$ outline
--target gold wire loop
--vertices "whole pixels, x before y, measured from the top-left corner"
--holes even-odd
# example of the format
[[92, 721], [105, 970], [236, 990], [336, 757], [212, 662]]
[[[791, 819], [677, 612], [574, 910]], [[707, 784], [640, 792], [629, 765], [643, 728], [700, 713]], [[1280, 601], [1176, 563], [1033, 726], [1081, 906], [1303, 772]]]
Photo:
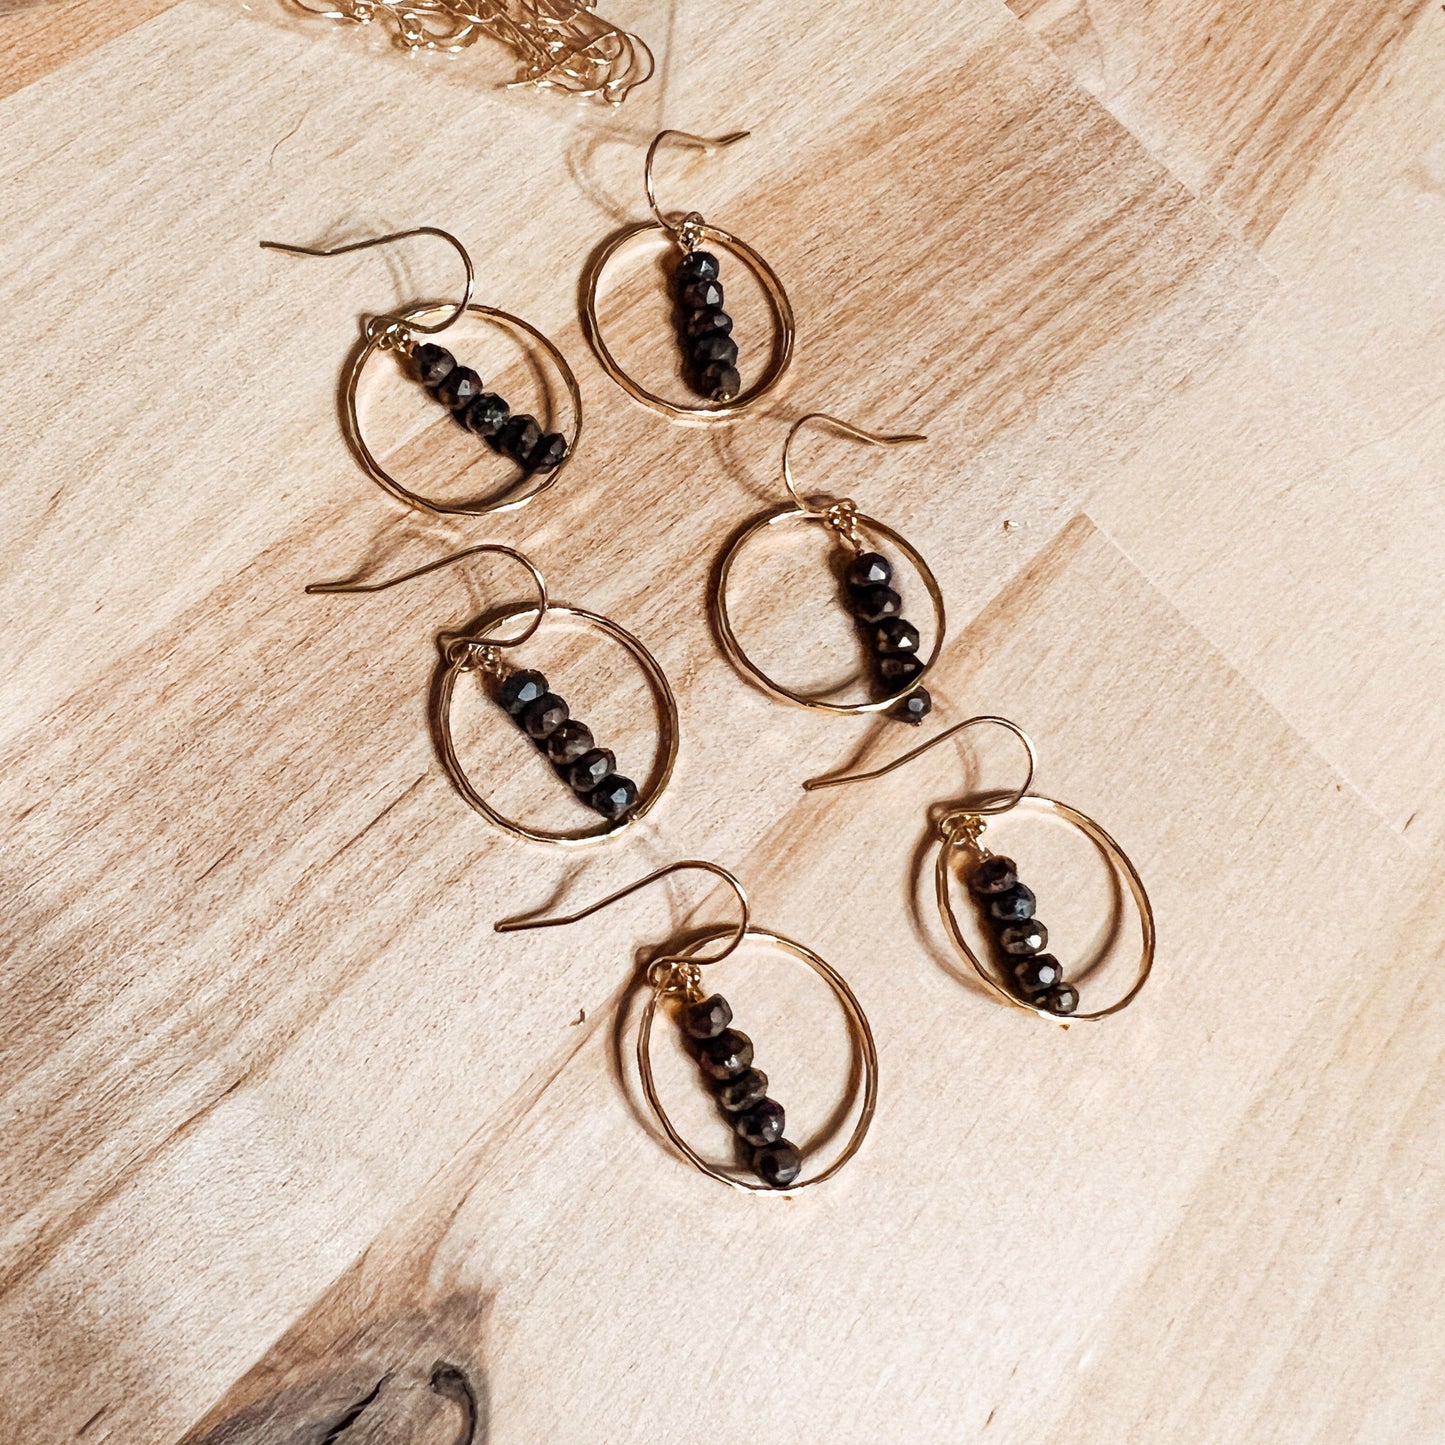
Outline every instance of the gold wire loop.
[[709, 152], [725, 148], [748, 137], [751, 133], [745, 130], [714, 138], [705, 137], [673, 129], [664, 129], [655, 136], [649, 146], [644, 166], [644, 188], [649, 206], [659, 226], [674, 233], [691, 250], [696, 243], [689, 244], [680, 234], [684, 226], [692, 226], [695, 231], [706, 227], [702, 216], [695, 212], [688, 212], [674, 220], [661, 210], [656, 199], [654, 169], [657, 153], [664, 145], [679, 144]]
[[[798, 510], [825, 515], [833, 508], [815, 506], [798, 490], [793, 470], [792, 450], [798, 434], [810, 425], [821, 423], [829, 426], [846, 436], [870, 445], [890, 446], [917, 443], [927, 440], [926, 436], [919, 434], [884, 434], [871, 432], [830, 414], [813, 412], [798, 419], [789, 430], [782, 450], [782, 475], [785, 488]], [[856, 509], [850, 500], [833, 504], [834, 508], [844, 506]]]

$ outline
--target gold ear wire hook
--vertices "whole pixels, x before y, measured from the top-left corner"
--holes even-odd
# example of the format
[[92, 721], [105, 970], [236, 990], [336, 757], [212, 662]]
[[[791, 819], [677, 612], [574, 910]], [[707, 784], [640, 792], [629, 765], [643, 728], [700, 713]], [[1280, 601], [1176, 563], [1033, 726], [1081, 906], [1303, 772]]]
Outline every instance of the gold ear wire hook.
[[317, 248], [270, 241], [260, 241], [261, 248], [290, 254], [318, 257], [333, 257], [419, 236], [434, 236], [447, 242], [456, 250], [465, 268], [466, 278], [463, 297], [444, 321], [432, 324], [409, 321], [400, 313], [380, 313], [367, 323], [368, 337], [383, 324], [422, 334], [435, 334], [453, 325], [465, 312], [471, 301], [474, 283], [473, 263], [466, 249], [453, 234], [437, 227], [422, 226], [328, 248]]
[[1034, 778], [1036, 759], [1034, 745], [1025, 731], [1009, 719], [993, 715], [979, 715], [956, 723], [937, 736], [886, 764], [869, 771], [811, 778], [802, 783], [803, 790], [812, 791], [845, 784], [876, 779], [893, 772], [962, 731], [976, 725], [995, 724], [1012, 733], [1023, 743], [1028, 759], [1028, 771], [1024, 782], [1005, 802], [988, 805], [971, 806], [965, 810], [970, 817], [984, 817], [1003, 813], [1014, 807], [1028, 792]]
[[783, 447], [782, 466], [784, 484], [790, 496], [801, 511], [818, 515], [826, 514], [827, 509], [817, 507], [808, 502], [797, 489], [792, 470], [792, 449], [799, 432], [811, 423], [825, 423], [846, 436], [870, 445], [890, 446], [923, 442], [927, 437], [920, 434], [881, 434], [868, 431], [830, 414], [815, 412], [801, 417], [791, 428]]
[[713, 957], [705, 958], [695, 955], [665, 955], [655, 960], [653, 965], [704, 965], [718, 962], [730, 955], [742, 941], [747, 932], [750, 919], [750, 908], [745, 891], [736, 877], [724, 867], [702, 860], [684, 860], [665, 866], [574, 913], [550, 918], [530, 919], [521, 916], [495, 922], [495, 932], [504, 933], [565, 926], [580, 921], [667, 876], [681, 871], [696, 870], [708, 872], [726, 883], [736, 895], [741, 911], [741, 918], [730, 940]]
[[724, 148], [748, 137], [750, 131], [738, 131], [714, 139], [676, 130], [665, 129], [655, 136], [648, 149], [644, 170], [644, 185], [649, 205], [660, 226], [675, 233], [679, 231], [692, 212], [673, 221], [659, 208], [655, 194], [653, 172], [657, 152], [667, 142], [677, 142], [708, 151]]
[[310, 595], [376, 593], [439, 570], [463, 559], [480, 554], [494, 554], [508, 557], [516, 561], [529, 572], [537, 588], [539, 602], [535, 617], [517, 638], [489, 641], [488, 646], [500, 648], [516, 646], [528, 640], [539, 628], [549, 606], [546, 584], [542, 573], [525, 555], [510, 547], [499, 544], [477, 544], [392, 578], [376, 582], [348, 582], [314, 583], [306, 586], [305, 592]]

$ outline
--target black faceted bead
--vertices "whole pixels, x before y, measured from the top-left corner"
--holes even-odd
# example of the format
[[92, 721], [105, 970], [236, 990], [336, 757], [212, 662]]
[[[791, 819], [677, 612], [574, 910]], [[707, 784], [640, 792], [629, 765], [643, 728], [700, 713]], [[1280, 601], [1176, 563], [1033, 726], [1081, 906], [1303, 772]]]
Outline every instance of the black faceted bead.
[[584, 754], [573, 763], [567, 774], [567, 779], [571, 787], [579, 793], [589, 794], [613, 774], [617, 762], [611, 750], [594, 748]]
[[850, 601], [851, 611], [864, 624], [877, 624], [900, 613], [902, 598], [891, 587], [880, 585], [873, 587], [853, 589]]
[[1064, 978], [1063, 967], [1054, 955], [1041, 953], [1021, 960], [1013, 966], [1012, 975], [1017, 991], [1025, 997], [1031, 998], [1063, 984]]
[[879, 624], [873, 632], [872, 643], [874, 650], [881, 656], [916, 655], [921, 640], [918, 629], [901, 617], [891, 617]]
[[504, 679], [498, 690], [497, 701], [508, 713], [515, 716], [547, 693], [548, 685], [544, 675], [534, 670], [520, 670], [511, 673]]
[[705, 251], [693, 250], [684, 255], [678, 264], [677, 273], [680, 283], [684, 280], [708, 280], [717, 278], [720, 271], [719, 259], [713, 254]]
[[904, 654], [880, 657], [875, 659], [875, 671], [880, 682], [884, 684], [889, 692], [896, 692], [919, 677], [925, 670], [925, 663], [918, 657]]
[[998, 935], [999, 944], [1006, 953], [1019, 956], [1037, 954], [1046, 946], [1048, 938], [1047, 928], [1035, 918], [1024, 922], [1009, 924], [1000, 928]]
[[432, 343], [423, 343], [413, 350], [411, 359], [418, 379], [427, 387], [436, 388], [447, 377], [457, 364], [453, 355], [445, 348]]
[[638, 800], [638, 789], [633, 781], [621, 775], [613, 775], [605, 780], [590, 794], [587, 800], [590, 806], [602, 816], [610, 821], [616, 821], [626, 816], [636, 807]]
[[738, 357], [738, 346], [730, 336], [722, 334], [711, 334], [692, 342], [689, 349], [691, 362], [697, 370], [701, 371], [714, 364], [735, 367]]
[[524, 463], [529, 472], [548, 472], [556, 469], [566, 459], [568, 450], [567, 438], [557, 433], [544, 433]]
[[1007, 892], [1018, 885], [1016, 865], [1012, 859], [999, 855], [994, 855], [983, 860], [973, 871], [968, 880], [970, 889], [978, 895], [995, 895]]
[[732, 331], [734, 323], [729, 314], [717, 308], [692, 312], [688, 317], [685, 325], [686, 333], [689, 338], [697, 338], [713, 334], [729, 335]]
[[752, 1160], [753, 1170], [764, 1183], [773, 1188], [784, 1189], [793, 1184], [801, 1173], [802, 1159], [800, 1151], [786, 1139], [756, 1150]]
[[452, 368], [436, 388], [436, 395], [441, 402], [456, 413], [462, 410], [484, 391], [481, 377], [471, 368], [459, 365]]
[[722, 1033], [732, 1021], [733, 1015], [729, 1003], [720, 995], [713, 995], [705, 999], [687, 1006], [682, 1012], [681, 1023], [683, 1030], [689, 1037], [699, 1040], [714, 1038]]
[[539, 425], [531, 416], [524, 414], [513, 414], [490, 441], [494, 448], [520, 465], [525, 465], [529, 457], [537, 447], [542, 435]]
[[753, 1059], [753, 1045], [747, 1035], [730, 1028], [712, 1038], [701, 1042], [698, 1051], [699, 1063], [706, 1074], [718, 1080], [735, 1078], [749, 1069]]
[[1034, 915], [1036, 904], [1035, 894], [1022, 883], [1016, 883], [1012, 888], [1003, 893], [993, 896], [988, 905], [988, 912], [992, 919], [1005, 923], [1020, 922], [1031, 919]]
[[463, 420], [468, 429], [485, 439], [493, 438], [510, 417], [510, 409], [504, 400], [495, 393], [483, 392], [474, 398], [463, 414]]
[[690, 310], [718, 310], [723, 307], [724, 299], [723, 287], [714, 279], [691, 279], [680, 277], [679, 296], [682, 304]]
[[592, 732], [584, 723], [571, 718], [546, 737], [546, 752], [550, 760], [559, 767], [568, 767], [594, 748], [595, 742]]
[[734, 1121], [736, 1133], [746, 1142], [758, 1149], [775, 1143], [782, 1138], [785, 1124], [785, 1112], [782, 1106], [770, 1098], [765, 1098], [748, 1109], [738, 1114]]
[[1055, 1015], [1066, 1016], [1073, 1014], [1078, 1009], [1079, 997], [1077, 990], [1071, 985], [1065, 983], [1051, 989], [1031, 1002]]
[[846, 577], [849, 587], [860, 589], [889, 585], [893, 577], [893, 570], [890, 563], [881, 554], [871, 552], [858, 555], [849, 566]]
[[735, 366], [715, 362], [703, 369], [697, 376], [697, 389], [703, 395], [714, 401], [724, 402], [733, 400], [741, 391], [741, 377]]
[[932, 699], [926, 689], [919, 688], [903, 699], [889, 714], [894, 718], [915, 725], [920, 725], [932, 710]]
[[744, 1073], [714, 1084], [715, 1097], [723, 1109], [729, 1112], [738, 1112], [749, 1108], [763, 1099], [767, 1095], [768, 1079], [764, 1072], [755, 1068], [749, 1068]]
[[529, 736], [539, 741], [547, 738], [568, 720], [569, 712], [568, 704], [561, 698], [549, 692], [527, 705], [519, 714], [519, 721]]

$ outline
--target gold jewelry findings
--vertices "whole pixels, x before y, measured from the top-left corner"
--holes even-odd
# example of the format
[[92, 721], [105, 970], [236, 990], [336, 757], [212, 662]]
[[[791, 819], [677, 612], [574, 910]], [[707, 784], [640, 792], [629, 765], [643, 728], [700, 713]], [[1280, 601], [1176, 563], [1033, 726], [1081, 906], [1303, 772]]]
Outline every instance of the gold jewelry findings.
[[[1059, 800], [1029, 792], [1035, 771], [1035, 750], [1027, 734], [1008, 718], [980, 715], [955, 724], [927, 742], [887, 764], [869, 771], [809, 779], [802, 787], [812, 790], [879, 778], [903, 766], [966, 728], [992, 723], [1016, 735], [1028, 754], [1028, 773], [1022, 786], [999, 801], [948, 810], [936, 823], [939, 842], [935, 871], [935, 889], [940, 914], [952, 943], [995, 997], [1054, 1021], [1099, 1020], [1124, 1010], [1138, 995], [1152, 972], [1156, 943], [1155, 920], [1148, 893], [1132, 861], [1116, 841], [1094, 820]], [[1064, 977], [1064, 967], [1054, 955], [1044, 952], [1049, 932], [1035, 916], [1036, 895], [1021, 881], [1013, 859], [991, 853], [982, 840], [988, 819], [1021, 808], [1057, 818], [1082, 832], [1105, 859], [1114, 876], [1126, 883], [1141, 921], [1141, 954], [1134, 983], [1120, 999], [1095, 1011], [1079, 1012], [1079, 993]], [[987, 965], [968, 941], [954, 908], [950, 883], [956, 871], [962, 876], [994, 938], [995, 959]]]
[[[652, 174], [658, 150], [670, 141], [710, 151], [733, 144], [750, 134], [744, 131], [713, 139], [666, 129], [655, 137], [648, 150], [644, 171], [644, 188], [655, 220], [631, 225], [610, 238], [593, 257], [584, 279], [583, 325], [589, 341], [606, 373], [637, 401], [673, 419], [706, 421], [726, 419], [755, 404], [775, 388], [791, 362], [795, 336], [794, 312], [781, 282], [767, 262], [746, 242], [706, 222], [698, 212], [670, 216], [658, 207]], [[638, 238], [660, 232], [675, 242], [679, 254], [673, 270], [678, 338], [684, 354], [686, 385], [701, 400], [689, 402], [668, 399], [644, 386], [621, 367], [604, 337], [598, 314], [599, 292], [606, 267]], [[733, 333], [733, 318], [726, 312], [717, 249], [732, 255], [756, 276], [768, 300], [774, 330], [768, 362], [755, 380], [745, 386], [738, 368], [739, 344]]]
[[[735, 535], [716, 569], [712, 599], [714, 624], [719, 643], [733, 665], [773, 696], [794, 705], [834, 714], [855, 715], [886, 712], [898, 719], [919, 724], [931, 709], [932, 699], [921, 684], [942, 649], [946, 627], [945, 605], [937, 578], [917, 550], [895, 530], [859, 511], [855, 502], [846, 498], [824, 506], [811, 503], [798, 491], [792, 470], [791, 451], [798, 434], [811, 423], [825, 423], [845, 435], [872, 445], [895, 445], [925, 441], [924, 436], [874, 434], [825, 413], [810, 413], [792, 425], [783, 449], [782, 479], [792, 504], [756, 518]], [[834, 536], [841, 555], [845, 603], [856, 620], [871, 657], [875, 696], [857, 702], [831, 702], [807, 695], [774, 679], [748, 655], [736, 636], [729, 607], [729, 584], [734, 566], [746, 546], [760, 534], [801, 524], [822, 525]], [[890, 584], [895, 580], [893, 564], [876, 547], [882, 545], [905, 558], [921, 577], [930, 597], [937, 628], [928, 658], [920, 658], [920, 631], [901, 616], [902, 598]]]
[[[474, 555], [495, 554], [513, 559], [529, 572], [539, 597], [535, 604], [511, 609], [465, 632], [444, 632], [437, 637], [441, 656], [433, 697], [433, 724], [439, 756], [455, 787], [468, 804], [491, 823], [524, 840], [574, 846], [616, 836], [651, 810], [670, 780], [677, 759], [679, 727], [676, 699], [660, 665], [639, 639], [611, 619], [589, 611], [551, 602], [541, 571], [521, 552], [499, 544], [479, 544], [382, 582], [311, 584], [308, 594], [374, 593], [425, 575]], [[547, 619], [569, 618], [621, 645], [639, 665], [651, 689], [659, 718], [659, 744], [650, 784], [644, 789], [617, 771], [614, 752], [597, 744], [589, 727], [571, 716], [567, 702], [550, 690], [546, 677], [536, 670], [507, 668], [502, 655], [532, 638]], [[545, 756], [580, 801], [603, 819], [601, 826], [565, 833], [538, 829], [500, 813], [475, 787], [456, 753], [450, 714], [458, 679], [475, 670], [489, 694]], [[526, 623], [514, 637], [496, 637], [496, 632], [516, 622]]]
[[[712, 1179], [746, 1192], [795, 1192], [832, 1178], [858, 1151], [872, 1122], [877, 1100], [877, 1054], [871, 1028], [859, 1002], [841, 975], [816, 953], [791, 939], [751, 926], [747, 895], [736, 877], [725, 868], [699, 859], [670, 864], [575, 913], [548, 918], [514, 918], [495, 923], [498, 933], [557, 927], [576, 923], [664, 877], [690, 869], [710, 873], [733, 889], [741, 915], [736, 927], [715, 929], [652, 962], [645, 973], [649, 994], [637, 1029], [637, 1061], [645, 1098], [673, 1146], [685, 1160]], [[753, 1066], [754, 1048], [748, 1036], [732, 1028], [733, 1010], [721, 995], [704, 993], [701, 970], [728, 957], [745, 941], [772, 947], [811, 968], [831, 988], [845, 1016], [855, 1063], [854, 1078], [862, 1077], [859, 1115], [846, 1145], [832, 1162], [808, 1178], [801, 1177], [807, 1151], [783, 1137], [786, 1120], [784, 1107], [767, 1096], [768, 1076]], [[673, 1013], [714, 1099], [746, 1148], [755, 1183], [711, 1165], [686, 1141], [669, 1116], [657, 1089], [651, 1055], [652, 1028], [660, 1005]], [[709, 955], [703, 951], [724, 939], [725, 944]]]
[[[331, 257], [419, 236], [439, 237], [455, 248], [465, 267], [465, 286], [461, 301], [451, 305], [422, 304], [365, 319], [362, 340], [346, 362], [340, 389], [343, 432], [355, 458], [370, 477], [399, 500], [432, 514], [472, 516], [516, 510], [552, 487], [575, 451], [582, 428], [582, 401], [577, 379], [559, 349], [537, 328], [510, 312], [471, 302], [475, 274], [470, 256], [458, 238], [437, 227], [424, 226], [330, 248], [315, 248], [263, 241], [261, 247], [297, 255]], [[495, 498], [448, 504], [411, 491], [381, 463], [363, 434], [358, 415], [358, 390], [367, 363], [380, 352], [394, 352], [407, 372], [464, 427], [522, 470], [518, 484]], [[486, 389], [482, 377], [439, 344], [417, 340], [444, 332], [465, 316], [474, 316], [516, 334], [546, 355], [568, 395], [572, 419], [569, 435], [544, 431], [536, 419], [524, 413], [513, 414], [504, 399]]]

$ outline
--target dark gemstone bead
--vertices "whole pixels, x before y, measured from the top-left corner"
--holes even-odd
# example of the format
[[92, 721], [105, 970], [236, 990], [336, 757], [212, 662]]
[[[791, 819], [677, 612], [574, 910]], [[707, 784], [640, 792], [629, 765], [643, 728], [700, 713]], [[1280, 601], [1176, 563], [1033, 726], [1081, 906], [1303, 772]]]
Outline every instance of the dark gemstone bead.
[[569, 719], [546, 738], [546, 751], [550, 760], [560, 767], [569, 766], [594, 748], [595, 742], [591, 729], [576, 719]]
[[537, 445], [527, 458], [525, 465], [530, 472], [548, 472], [556, 469], [566, 459], [568, 451], [567, 439], [559, 433], [545, 433], [541, 437]]
[[519, 720], [524, 730], [534, 739], [539, 741], [547, 738], [568, 720], [569, 710], [567, 702], [550, 691], [527, 705], [519, 714]]
[[744, 1110], [759, 1102], [767, 1095], [768, 1079], [764, 1072], [754, 1067], [737, 1076], [714, 1084], [715, 1097], [723, 1109], [733, 1113]]
[[917, 628], [901, 617], [890, 617], [875, 628], [872, 638], [872, 644], [875, 651], [882, 656], [916, 655], [920, 642], [920, 635]]
[[879, 553], [862, 553], [855, 558], [849, 566], [846, 576], [847, 583], [851, 588], [861, 589], [889, 585], [893, 577], [893, 570], [890, 563]]
[[907, 655], [898, 655], [875, 658], [875, 671], [880, 682], [891, 692], [896, 692], [919, 677], [925, 671], [925, 665], [919, 657]]
[[483, 390], [482, 378], [471, 368], [458, 365], [451, 369], [436, 389], [438, 400], [457, 413], [467, 407]]
[[971, 890], [978, 895], [995, 895], [1007, 892], [1018, 886], [1016, 865], [1012, 859], [999, 855], [994, 855], [983, 860], [973, 871], [968, 881]]
[[1014, 955], [1035, 955], [1046, 946], [1048, 938], [1047, 928], [1035, 918], [1024, 922], [1009, 924], [1000, 928], [998, 935], [1000, 945], [1005, 952]]
[[735, 398], [741, 390], [741, 376], [734, 366], [716, 362], [703, 369], [697, 376], [697, 390], [703, 395], [714, 401], [726, 402]]
[[756, 1148], [761, 1148], [777, 1143], [782, 1137], [785, 1124], [785, 1112], [782, 1106], [770, 1098], [765, 1098], [748, 1109], [738, 1114], [734, 1121], [735, 1130], [744, 1141]]
[[785, 1139], [754, 1151], [752, 1169], [764, 1183], [773, 1188], [784, 1189], [793, 1184], [801, 1173], [802, 1157], [797, 1147]]
[[682, 305], [691, 310], [717, 310], [723, 308], [724, 298], [723, 287], [714, 279], [692, 279], [680, 277], [679, 294]]
[[1037, 897], [1023, 883], [1016, 883], [1012, 888], [1003, 893], [993, 896], [988, 905], [988, 912], [993, 919], [1002, 922], [1020, 922], [1031, 919], [1034, 915]]
[[901, 599], [899, 594], [890, 587], [881, 585], [876, 587], [853, 589], [850, 601], [851, 611], [864, 624], [876, 624], [901, 613]]
[[451, 372], [457, 364], [453, 355], [445, 348], [432, 343], [423, 343], [413, 350], [411, 359], [418, 379], [427, 387], [436, 388]]
[[602, 816], [610, 821], [616, 821], [626, 816], [636, 807], [638, 800], [638, 789], [633, 781], [621, 775], [613, 775], [605, 780], [590, 794], [587, 800], [590, 806]]
[[589, 794], [613, 774], [617, 762], [611, 750], [594, 748], [584, 754], [573, 763], [567, 774], [567, 779], [571, 787], [579, 793]]
[[932, 699], [926, 689], [919, 688], [903, 699], [890, 713], [893, 718], [915, 725], [920, 725], [932, 710]]
[[1037, 1007], [1041, 1007], [1054, 1015], [1067, 1016], [1072, 1014], [1078, 1009], [1079, 997], [1077, 990], [1067, 983], [1056, 986], [1032, 1001]]
[[1041, 953], [1021, 960], [1013, 966], [1012, 975], [1017, 991], [1025, 997], [1031, 998], [1064, 984], [1064, 968], [1053, 955]]
[[523, 465], [537, 447], [542, 435], [539, 425], [531, 416], [523, 414], [513, 414], [490, 441], [493, 447], [502, 454]]
[[714, 364], [735, 367], [738, 357], [738, 347], [731, 337], [723, 334], [715, 334], [705, 336], [691, 343], [689, 350], [692, 363], [699, 372]]
[[718, 258], [714, 254], [699, 250], [693, 250], [684, 255], [678, 264], [677, 273], [679, 280], [710, 280], [718, 277], [720, 270]]
[[682, 1028], [689, 1037], [699, 1040], [709, 1039], [720, 1035], [732, 1021], [733, 1015], [730, 1006], [721, 995], [713, 995], [705, 999], [687, 1006], [682, 1012], [681, 1019]]
[[504, 400], [495, 393], [484, 392], [474, 397], [462, 417], [468, 429], [485, 439], [491, 439], [506, 423], [510, 415], [510, 409]]
[[717, 1080], [731, 1079], [747, 1071], [753, 1060], [753, 1045], [748, 1036], [729, 1027], [716, 1037], [701, 1042], [698, 1049], [699, 1063], [706, 1074]]
[[689, 338], [698, 338], [713, 334], [728, 335], [732, 332], [734, 323], [729, 314], [724, 311], [716, 309], [693, 311], [688, 317], [686, 323], [686, 333]]
[[497, 700], [508, 713], [515, 716], [547, 693], [548, 685], [544, 675], [534, 670], [521, 670], [510, 673], [503, 681], [498, 689]]

